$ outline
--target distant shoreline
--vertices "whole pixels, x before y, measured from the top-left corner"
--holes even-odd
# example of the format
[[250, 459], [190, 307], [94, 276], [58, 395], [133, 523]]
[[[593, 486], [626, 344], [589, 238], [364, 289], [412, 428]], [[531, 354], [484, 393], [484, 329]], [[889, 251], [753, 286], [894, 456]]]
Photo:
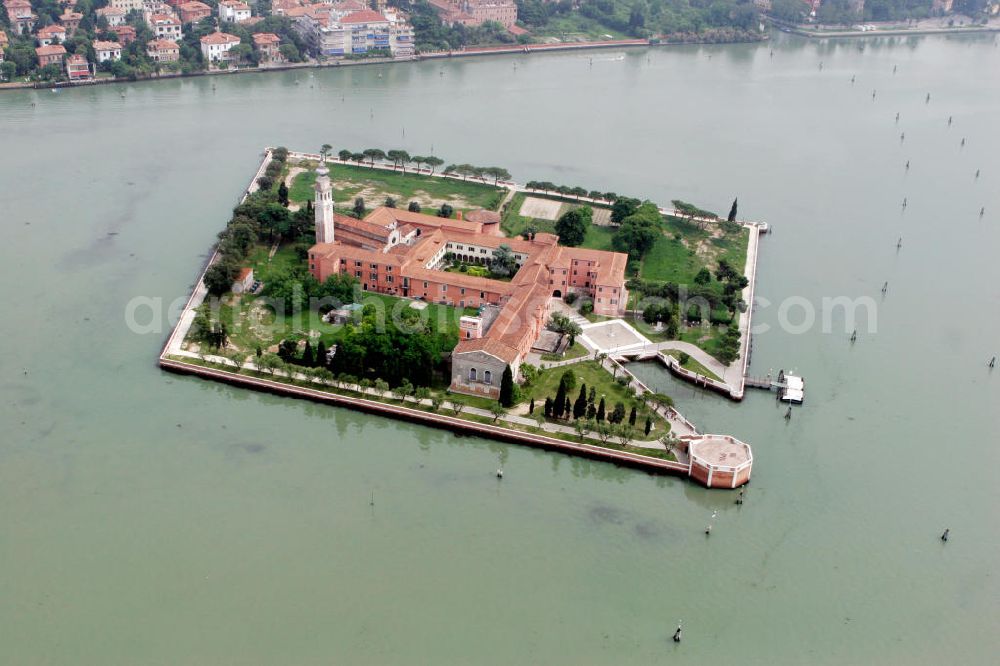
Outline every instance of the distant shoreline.
[[968, 27], [918, 28], [892, 28], [863, 31], [859, 30], [835, 30], [823, 31], [810, 29], [796, 24], [789, 24], [769, 17], [769, 20], [773, 26], [784, 32], [813, 39], [832, 39], [862, 37], [866, 38], [888, 36], [918, 36], [964, 34], [985, 33], [995, 33], [1000, 32], [1000, 26], [990, 25], [973, 25]]
[[278, 71], [381, 65], [447, 59], [501, 55], [542, 53], [546, 52], [702, 44], [741, 43], [751, 43], [755, 41], [714, 42], [693, 40], [679, 41], [640, 39], [614, 40], [541, 44], [480, 46], [449, 51], [433, 51], [419, 54], [409, 58], [383, 58], [360, 60], [341, 60], [330, 62], [316, 62], [296, 63], [230, 70], [212, 70], [184, 73], [171, 73], [139, 77], [134, 79], [109, 77], [83, 82], [24, 82], [0, 83], [0, 92], [8, 90], [21, 90], [68, 89], [95, 85], [137, 83], [195, 77], [246, 74], [260, 74]]

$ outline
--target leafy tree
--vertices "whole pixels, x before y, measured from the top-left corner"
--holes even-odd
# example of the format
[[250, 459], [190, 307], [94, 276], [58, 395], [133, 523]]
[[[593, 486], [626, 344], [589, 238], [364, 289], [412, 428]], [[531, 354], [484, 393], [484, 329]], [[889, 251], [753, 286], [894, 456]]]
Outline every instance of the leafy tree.
[[702, 285], [708, 285], [711, 281], [711, 274], [707, 267], [702, 267], [699, 271], [694, 278], [694, 283]]
[[353, 211], [355, 216], [360, 219], [364, 217], [366, 212], [365, 202], [363, 197], [359, 196], [354, 199]]
[[635, 212], [622, 220], [621, 225], [612, 240], [612, 245], [616, 251], [627, 253], [631, 259], [640, 260], [653, 246], [661, 234], [661, 216], [656, 206], [650, 202], [644, 202]]
[[510, 246], [506, 244], [501, 244], [493, 253], [490, 265], [490, 271], [496, 275], [503, 277], [509, 276], [514, 273], [516, 266], [516, 258]]
[[332, 151], [332, 147], [330, 144], [326, 143], [321, 146], [319, 153], [321, 160], [321, 162], [325, 162]]
[[375, 160], [385, 160], [387, 157], [386, 153], [382, 150], [377, 148], [368, 148], [363, 151], [363, 155], [370, 161], [371, 168], [374, 168]]
[[239, 272], [239, 267], [237, 263], [224, 258], [211, 266], [205, 273], [203, 281], [209, 293], [213, 295], [220, 295], [229, 291]]
[[580, 441], [582, 442], [584, 438], [592, 429], [592, 423], [582, 418], [577, 418], [573, 424], [574, 430], [579, 437]]
[[493, 417], [493, 422], [496, 423], [498, 419], [502, 416], [507, 413], [507, 408], [499, 402], [496, 402], [491, 405], [490, 410]]
[[639, 199], [625, 197], [621, 197], [614, 200], [612, 207], [611, 220], [612, 224], [621, 224], [624, 219], [634, 214], [638, 209], [641, 203]]
[[345, 149], [341, 149], [338, 153], [338, 158], [343, 162], [351, 161], [353, 157], [352, 151]]
[[435, 168], [441, 166], [445, 161], [441, 159], [434, 156], [426, 156], [423, 161], [431, 168], [431, 175], [433, 175]]
[[625, 405], [621, 402], [617, 402], [611, 415], [609, 415], [608, 419], [611, 423], [618, 424], [624, 420], [625, 416]]
[[592, 211], [589, 207], [585, 206], [571, 210], [563, 214], [559, 219], [556, 224], [555, 230], [559, 238], [560, 243], [566, 246], [575, 247], [583, 243], [585, 238], [587, 229], [591, 221]]
[[389, 390], [389, 384], [384, 380], [380, 378], [374, 380], [373, 387], [377, 394], [380, 398], [384, 397]]
[[414, 200], [409, 202], [408, 207], [408, 211], [410, 212], [421, 213], [421, 208], [420, 203]]
[[408, 151], [395, 149], [397, 150], [391, 150], [387, 152], [387, 156], [393, 163], [394, 167], [401, 167], [404, 174], [405, 173], [406, 163], [410, 162], [412, 159]]
[[447, 203], [443, 203], [440, 207], [437, 212], [437, 216], [443, 218], [451, 218], [454, 211], [453, 207]]
[[289, 191], [284, 181], [281, 181], [279, 185], [277, 193], [278, 195], [278, 200], [281, 205], [287, 207], [289, 204]]
[[384, 206], [388, 208], [396, 208], [397, 204], [396, 199], [390, 196], [384, 200]]

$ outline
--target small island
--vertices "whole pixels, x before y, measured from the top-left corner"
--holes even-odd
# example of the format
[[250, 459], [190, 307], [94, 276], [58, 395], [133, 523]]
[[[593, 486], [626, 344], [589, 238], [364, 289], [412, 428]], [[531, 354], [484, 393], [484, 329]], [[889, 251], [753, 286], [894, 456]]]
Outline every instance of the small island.
[[266, 391], [340, 405], [454, 430], [601, 459], [657, 472], [689, 476], [708, 487], [734, 488], [749, 481], [753, 458], [749, 445], [731, 436], [702, 433], [676, 410], [671, 397], [647, 388], [629, 369], [630, 361], [657, 361], [678, 377], [739, 400], [743, 398], [758, 238], [767, 225], [737, 221], [737, 201], [726, 218], [677, 200], [671, 210], [633, 197], [546, 182], [513, 183], [507, 169], [459, 164], [397, 150], [334, 150], [326, 144], [317, 155], [270, 148], [238, 205], [160, 357], [162, 368]]

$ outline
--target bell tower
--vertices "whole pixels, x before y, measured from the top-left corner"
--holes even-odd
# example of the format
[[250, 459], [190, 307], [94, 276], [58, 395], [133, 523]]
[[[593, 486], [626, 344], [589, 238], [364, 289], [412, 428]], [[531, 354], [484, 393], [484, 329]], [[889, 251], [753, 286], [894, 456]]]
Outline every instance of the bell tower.
[[316, 170], [314, 213], [315, 217], [316, 243], [334, 243], [334, 218], [332, 186], [329, 176], [329, 171], [324, 162]]

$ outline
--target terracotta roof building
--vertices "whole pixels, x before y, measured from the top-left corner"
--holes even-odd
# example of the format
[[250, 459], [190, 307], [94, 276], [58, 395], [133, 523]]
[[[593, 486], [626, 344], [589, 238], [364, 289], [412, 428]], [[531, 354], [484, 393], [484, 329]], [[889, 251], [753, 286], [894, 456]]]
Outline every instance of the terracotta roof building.
[[[380, 206], [362, 220], [333, 214], [329, 174], [322, 168], [317, 179], [316, 222], [318, 243], [309, 250], [309, 270], [321, 282], [333, 274], [346, 273], [355, 277], [364, 290], [466, 308], [479, 308], [479, 317], [462, 317], [461, 338], [452, 355], [452, 389], [463, 393], [497, 397], [503, 368], [510, 366], [516, 378], [520, 365], [546, 324], [548, 300], [572, 292], [592, 297], [596, 314], [615, 316], [623, 314], [628, 295], [625, 285], [626, 254], [560, 246], [556, 235], [539, 232], [532, 241], [487, 233], [481, 220], [449, 219]], [[442, 270], [449, 256], [468, 264], [490, 264], [501, 245], [510, 249], [517, 272], [507, 281]]]
[[231, 60], [229, 52], [232, 47], [240, 44], [241, 40], [236, 36], [226, 33], [217, 31], [205, 36], [200, 39], [202, 53], [205, 59], [210, 62], [227, 62]]
[[281, 60], [280, 47], [280, 37], [273, 33], [255, 33], [252, 37], [254, 46], [260, 55], [260, 60], [266, 62], [276, 62]]
[[37, 31], [36, 36], [41, 46], [47, 46], [56, 43], [65, 43], [67, 36], [67, 30], [64, 26], [57, 24], [52, 24], [42, 28]]
[[179, 45], [174, 41], [162, 39], [158, 39], [147, 42], [147, 55], [155, 62], [175, 62], [179, 60]]
[[181, 22], [185, 24], [197, 22], [212, 15], [211, 7], [203, 3], [193, 0], [194, 1], [182, 3], [178, 6]]
[[70, 81], [87, 81], [92, 80], [92, 73], [88, 62], [84, 56], [80, 54], [72, 54], [66, 60], [66, 68], [67, 76]]
[[136, 40], [136, 30], [134, 27], [127, 25], [122, 25], [111, 28], [111, 31], [117, 35], [119, 42], [125, 46], [126, 46]]
[[35, 49], [39, 62], [39, 66], [44, 67], [53, 64], [61, 64], [66, 53], [66, 49], [61, 45], [50, 45], [39, 47]]
[[109, 61], [121, 60], [122, 45], [116, 42], [104, 41], [93, 41], [93, 47], [95, 51], [96, 57], [98, 63]]

